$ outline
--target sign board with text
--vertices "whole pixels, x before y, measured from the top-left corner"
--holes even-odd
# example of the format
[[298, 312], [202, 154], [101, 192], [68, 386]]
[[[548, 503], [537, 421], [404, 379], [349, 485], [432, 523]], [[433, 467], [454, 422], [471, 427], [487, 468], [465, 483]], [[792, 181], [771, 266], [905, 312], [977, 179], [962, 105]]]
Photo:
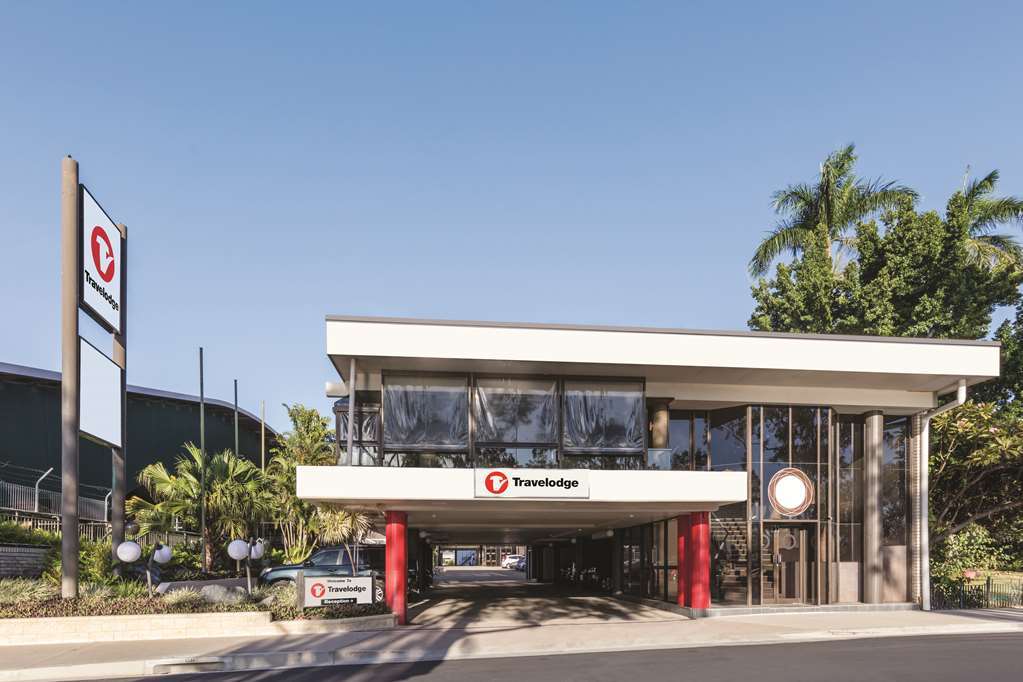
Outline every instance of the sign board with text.
[[299, 593], [300, 607], [305, 608], [317, 607], [337, 604], [372, 604], [374, 597], [374, 577], [305, 577], [304, 571], [300, 571], [296, 583]]
[[556, 499], [589, 499], [589, 475], [587, 470], [529, 469], [510, 469], [475, 469], [475, 478], [474, 497], [479, 498]]
[[85, 187], [81, 184], [81, 259], [82, 263], [81, 290], [81, 303], [100, 322], [117, 334], [121, 329], [122, 287], [122, 261], [121, 234], [113, 222]]

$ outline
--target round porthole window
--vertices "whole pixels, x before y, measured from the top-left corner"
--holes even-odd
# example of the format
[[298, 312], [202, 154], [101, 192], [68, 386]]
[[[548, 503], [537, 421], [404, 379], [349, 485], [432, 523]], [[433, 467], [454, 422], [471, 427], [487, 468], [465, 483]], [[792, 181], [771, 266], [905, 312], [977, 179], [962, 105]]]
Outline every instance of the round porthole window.
[[807, 476], [800, 470], [790, 467], [778, 471], [770, 480], [768, 494], [773, 509], [782, 515], [791, 517], [801, 515], [813, 502], [813, 485]]

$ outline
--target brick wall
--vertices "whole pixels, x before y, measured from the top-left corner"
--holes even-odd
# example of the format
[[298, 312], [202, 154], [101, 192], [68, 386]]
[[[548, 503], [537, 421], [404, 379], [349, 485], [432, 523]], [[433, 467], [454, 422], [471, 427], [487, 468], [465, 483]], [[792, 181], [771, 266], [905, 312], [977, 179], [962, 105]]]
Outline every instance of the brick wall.
[[43, 571], [45, 557], [49, 548], [44, 546], [26, 545], [0, 545], [0, 577], [39, 577]]

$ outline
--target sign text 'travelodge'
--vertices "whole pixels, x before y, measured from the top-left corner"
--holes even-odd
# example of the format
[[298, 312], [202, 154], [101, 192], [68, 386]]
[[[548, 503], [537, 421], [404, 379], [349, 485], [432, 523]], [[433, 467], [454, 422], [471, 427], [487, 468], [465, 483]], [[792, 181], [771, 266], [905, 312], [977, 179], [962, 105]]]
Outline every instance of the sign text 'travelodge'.
[[589, 498], [588, 470], [500, 469], [476, 469], [475, 473], [474, 496], [480, 498]]

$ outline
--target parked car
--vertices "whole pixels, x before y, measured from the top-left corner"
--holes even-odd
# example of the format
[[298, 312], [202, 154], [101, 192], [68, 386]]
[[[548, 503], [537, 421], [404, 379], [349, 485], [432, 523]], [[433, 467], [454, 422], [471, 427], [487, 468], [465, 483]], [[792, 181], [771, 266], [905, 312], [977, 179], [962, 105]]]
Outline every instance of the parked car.
[[524, 555], [514, 554], [510, 554], [503, 559], [501, 563], [502, 568], [509, 569], [514, 569], [519, 560], [524, 558]]
[[527, 561], [525, 556], [521, 556], [517, 561], [514, 567], [513, 566], [514, 570], [524, 572], [526, 569], [526, 565]]
[[352, 547], [352, 554], [358, 556], [357, 570], [353, 573], [351, 560], [345, 548], [340, 546], [323, 547], [313, 553], [308, 559], [300, 564], [290, 564], [265, 568], [259, 575], [259, 584], [269, 585], [284, 582], [295, 582], [299, 570], [303, 570], [306, 577], [358, 576], [376, 578], [374, 601], [384, 601], [384, 548], [379, 546], [360, 547], [357, 553]]

